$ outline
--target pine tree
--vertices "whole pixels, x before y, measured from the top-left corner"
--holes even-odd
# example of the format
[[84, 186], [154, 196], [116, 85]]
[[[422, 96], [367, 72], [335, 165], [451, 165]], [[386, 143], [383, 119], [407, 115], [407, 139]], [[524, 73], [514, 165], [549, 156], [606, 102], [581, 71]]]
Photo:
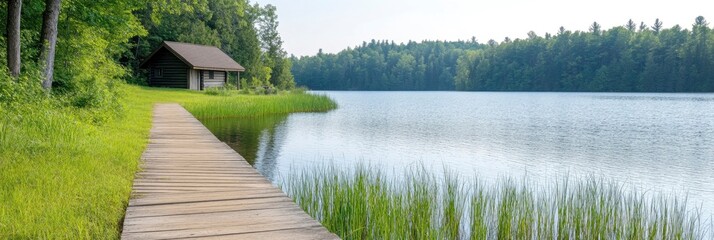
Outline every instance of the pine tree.
[[657, 35], [660, 32], [663, 26], [663, 23], [658, 19], [660, 18], [657, 18], [654, 23], [652, 27], [652, 29]]

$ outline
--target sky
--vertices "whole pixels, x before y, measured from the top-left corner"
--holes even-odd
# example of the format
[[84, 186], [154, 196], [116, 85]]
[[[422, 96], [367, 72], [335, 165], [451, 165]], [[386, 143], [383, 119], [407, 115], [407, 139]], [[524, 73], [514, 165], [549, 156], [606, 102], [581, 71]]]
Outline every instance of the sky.
[[714, 23], [714, 1], [700, 0], [655, 1], [647, 0], [606, 0], [592, 1], [570, 0], [543, 0], [537, 1], [515, 0], [491, 0], [487, 1], [465, 0], [444, 0], [440, 1], [418, 0], [256, 0], [260, 5], [271, 4], [277, 7], [279, 25], [278, 29], [284, 42], [283, 47], [289, 53], [297, 56], [314, 55], [321, 49], [326, 53], [336, 53], [348, 47], [354, 47], [372, 39], [394, 41], [398, 43], [427, 40], [467, 40], [474, 36], [479, 42], [484, 43], [491, 39], [501, 42], [505, 37], [516, 38], [525, 38], [530, 30], [542, 37], [546, 33], [556, 33], [560, 26], [573, 31], [577, 30], [586, 31], [591, 24], [596, 21], [605, 29], [624, 25], [630, 18], [637, 23], [644, 22], [649, 26], [658, 18], [664, 23], [664, 27], [668, 28], [678, 24], [685, 28], [690, 28], [697, 16], [704, 16], [708, 22]]

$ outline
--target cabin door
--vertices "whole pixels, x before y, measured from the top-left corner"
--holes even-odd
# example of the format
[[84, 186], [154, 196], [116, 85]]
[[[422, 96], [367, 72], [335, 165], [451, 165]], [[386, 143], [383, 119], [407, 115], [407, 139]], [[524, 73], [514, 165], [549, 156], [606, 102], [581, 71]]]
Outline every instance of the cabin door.
[[198, 70], [190, 69], [189, 72], [189, 88], [192, 90], [200, 90], [199, 87], [199, 72]]

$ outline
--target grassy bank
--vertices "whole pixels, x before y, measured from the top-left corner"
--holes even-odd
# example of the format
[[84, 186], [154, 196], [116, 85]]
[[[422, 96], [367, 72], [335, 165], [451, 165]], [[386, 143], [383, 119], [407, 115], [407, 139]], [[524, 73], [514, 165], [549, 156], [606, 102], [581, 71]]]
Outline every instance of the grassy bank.
[[423, 169], [412, 169], [404, 172], [405, 179], [392, 178], [372, 167], [359, 167], [351, 171], [340, 170], [333, 167], [317, 167], [289, 175], [282, 188], [305, 210], [330, 230], [345, 239], [707, 239], [712, 236], [710, 224], [696, 213], [689, 211], [684, 198], [673, 196], [652, 196], [598, 178], [564, 179], [545, 186], [517, 182], [505, 179], [494, 185], [485, 185], [477, 180], [461, 181], [453, 174], [446, 173], [444, 178], [439, 178]]
[[51, 99], [11, 105], [0, 105], [0, 239], [30, 238], [95, 239], [114, 239], [118, 237], [121, 222], [130, 192], [134, 174], [137, 170], [140, 156], [145, 147], [151, 123], [152, 104], [163, 102], [179, 102], [198, 115], [208, 117], [243, 117], [305, 111], [325, 111], [335, 107], [334, 103], [325, 97], [318, 97], [301, 94], [291, 94], [271, 96], [250, 96], [244, 95], [212, 96], [198, 92], [125, 86], [122, 102], [123, 110], [98, 123], [95, 112], [64, 106]]

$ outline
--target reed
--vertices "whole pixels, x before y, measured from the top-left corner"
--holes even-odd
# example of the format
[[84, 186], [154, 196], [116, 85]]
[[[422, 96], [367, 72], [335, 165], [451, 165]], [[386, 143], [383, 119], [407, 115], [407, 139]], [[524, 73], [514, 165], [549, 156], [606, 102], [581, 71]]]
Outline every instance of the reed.
[[358, 166], [352, 170], [339, 169], [333, 166], [318, 166], [286, 175], [281, 186], [302, 208], [331, 231], [346, 239], [708, 239], [711, 235], [711, 221], [702, 219], [700, 213], [688, 209], [686, 197], [646, 194], [635, 189], [629, 189], [618, 183], [595, 177], [571, 178], [564, 177], [546, 185], [531, 183], [527, 180], [502, 179], [493, 184], [488, 185], [476, 179], [461, 180], [460, 175], [448, 171], [438, 176], [421, 167], [408, 169], [402, 174], [385, 174], [374, 167]]
[[203, 99], [200, 101], [187, 101], [182, 104], [185, 108], [195, 116], [202, 119], [215, 118], [248, 117], [258, 117], [267, 115], [284, 114], [299, 112], [322, 112], [334, 109], [337, 107], [336, 103], [326, 96], [303, 93], [287, 93], [289, 94], [271, 95], [229, 95], [225, 97], [214, 97]]

